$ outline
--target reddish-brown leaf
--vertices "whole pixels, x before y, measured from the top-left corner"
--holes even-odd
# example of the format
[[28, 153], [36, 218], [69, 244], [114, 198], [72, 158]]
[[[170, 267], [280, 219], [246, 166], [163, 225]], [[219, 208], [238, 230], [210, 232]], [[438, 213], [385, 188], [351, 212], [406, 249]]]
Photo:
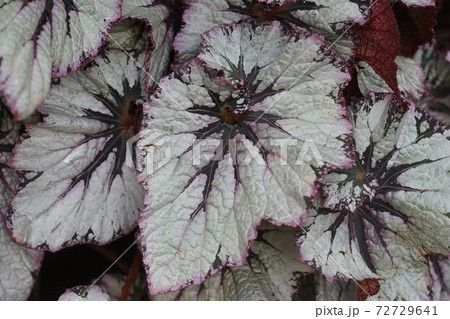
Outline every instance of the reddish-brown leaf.
[[370, 18], [363, 26], [356, 26], [356, 32], [358, 37], [359, 43], [357, 50], [357, 57], [361, 60], [366, 61], [375, 71], [381, 77], [382, 77], [395, 93], [399, 93], [396, 75], [397, 67], [394, 60], [400, 51], [400, 34], [394, 12], [389, 0], [377, 0], [372, 6], [370, 10]]
[[361, 281], [357, 281], [358, 285], [358, 301], [363, 301], [367, 300], [368, 297], [377, 294], [380, 288], [380, 285], [377, 279], [365, 279]]
[[414, 6], [408, 6], [401, 2], [397, 2], [394, 6], [394, 12], [398, 23], [400, 34], [400, 53], [401, 55], [410, 57], [415, 53], [420, 45], [430, 42], [433, 38], [434, 34], [434, 30], [437, 20], [437, 5], [424, 7]]

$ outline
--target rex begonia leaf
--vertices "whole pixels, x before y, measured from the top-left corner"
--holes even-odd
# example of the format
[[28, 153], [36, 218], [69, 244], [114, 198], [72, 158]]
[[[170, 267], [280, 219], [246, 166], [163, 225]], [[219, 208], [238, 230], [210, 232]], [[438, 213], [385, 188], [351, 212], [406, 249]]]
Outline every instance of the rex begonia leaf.
[[432, 295], [434, 300], [446, 301], [450, 301], [450, 262], [448, 257], [441, 255], [429, 255], [428, 258], [430, 271], [432, 276], [433, 282]]
[[17, 122], [14, 122], [9, 112], [8, 112], [2, 96], [0, 96], [0, 215], [5, 215], [10, 199], [12, 198], [17, 180], [17, 176], [8, 165], [15, 144], [18, 142], [20, 133], [21, 124]]
[[98, 286], [78, 286], [68, 289], [59, 297], [58, 301], [110, 301], [111, 297], [103, 290]]
[[122, 15], [124, 19], [129, 18], [142, 21], [147, 25], [150, 30], [149, 36], [152, 44], [152, 50], [149, 58], [145, 62], [145, 67], [147, 71], [145, 79], [147, 91], [155, 87], [160, 78], [166, 74], [169, 63], [174, 37], [174, 29], [176, 22], [176, 0], [160, 1], [162, 0], [132, 0], [124, 2]]
[[418, 106], [425, 109], [435, 117], [449, 124], [450, 124], [450, 61], [447, 61], [444, 56], [437, 51], [435, 46], [424, 45], [417, 51], [414, 57], [421, 65], [424, 71], [425, 77], [424, 84], [425, 90], [421, 99], [417, 101]]
[[13, 241], [7, 229], [2, 216], [0, 216], [0, 300], [26, 300], [30, 293], [41, 264], [43, 257], [43, 253], [38, 251], [27, 249], [20, 246]]
[[106, 36], [111, 24], [120, 18], [121, 0], [33, 0], [29, 1], [15, 0], [11, 1], [1, 0], [0, 5], [0, 67], [0, 89], [4, 94], [11, 112], [16, 120], [22, 120], [32, 114], [36, 107], [43, 102], [49, 90], [52, 76], [57, 77], [63, 76], [78, 68], [88, 59], [96, 55]]
[[450, 180], [448, 172], [450, 167], [450, 127], [432, 118], [425, 112], [411, 104], [406, 112], [400, 110], [403, 103], [390, 94], [371, 94], [354, 106], [356, 110], [353, 115], [354, 129], [353, 135], [356, 151], [356, 162], [352, 168], [343, 170], [333, 170], [323, 178], [319, 185], [320, 201], [315, 205], [306, 221], [308, 231], [299, 238], [301, 260], [321, 270], [328, 280], [343, 278], [362, 280], [367, 278], [380, 279], [380, 291], [376, 297], [380, 299], [401, 299], [412, 300], [429, 298], [430, 277], [425, 256], [430, 253], [448, 254], [450, 245], [448, 233], [450, 229], [449, 213], [450, 209]]
[[[424, 92], [424, 72], [418, 62], [413, 59], [401, 56], [397, 56], [395, 62], [398, 67], [396, 76], [400, 93], [407, 98], [411, 98], [414, 100], [420, 99]], [[360, 61], [358, 64], [358, 72], [357, 76], [358, 86], [363, 96], [369, 92], [388, 93], [393, 93], [393, 91], [386, 83], [373, 69], [367, 62]]]
[[14, 123], [3, 102], [0, 96], [0, 300], [26, 300], [30, 292], [41, 263], [43, 256], [42, 252], [26, 249], [14, 243], [5, 225], [3, 216], [6, 212], [7, 207], [14, 193], [15, 185], [17, 181], [17, 176], [7, 164], [11, 156], [14, 145], [19, 140], [19, 131], [21, 127], [21, 123]]
[[431, 42], [434, 36], [434, 28], [437, 22], [437, 13], [438, 9], [433, 0], [432, 0], [430, 5], [419, 6], [417, 5], [407, 5], [399, 1], [394, 5], [394, 10], [400, 33], [400, 54], [403, 56], [412, 57], [420, 45]]
[[109, 32], [109, 36], [106, 41], [105, 46], [106, 50], [112, 49], [129, 51], [140, 50], [150, 50], [152, 45], [149, 35], [150, 32], [146, 24], [138, 20], [128, 19], [124, 19], [124, 20], [112, 26]]
[[45, 102], [38, 110], [45, 115], [43, 123], [29, 127], [23, 142], [16, 147], [11, 164], [25, 176], [19, 183], [19, 189], [12, 203], [7, 217], [15, 240], [26, 246], [54, 251], [69, 246], [80, 243], [104, 244], [131, 231], [136, 225], [139, 211], [143, 203], [143, 189], [138, 183], [134, 166], [132, 140], [128, 141], [137, 131], [142, 98], [145, 94], [143, 87], [143, 71], [137, 66], [142, 64], [145, 54], [140, 55], [133, 59], [123, 52], [110, 52], [105, 56], [98, 56], [86, 70], [80, 70], [55, 82]]
[[398, 94], [398, 87], [396, 75], [397, 73], [397, 66], [394, 59], [399, 55], [400, 49], [400, 38], [398, 26], [395, 17], [394, 12], [391, 5], [390, 0], [376, 0], [372, 5], [370, 11], [370, 19], [362, 26], [357, 26], [356, 31], [359, 41], [356, 54], [359, 59], [366, 62], [374, 69], [377, 74], [383, 78], [392, 90]]
[[278, 21], [286, 27], [296, 29], [301, 28], [316, 32], [324, 36], [328, 47], [333, 44], [331, 49], [346, 57], [352, 54], [353, 42], [350, 38], [349, 28], [352, 23], [362, 24], [367, 18], [367, 10], [370, 0], [359, 0], [355, 1], [345, 0], [285, 0], [275, 1], [253, 0], [192, 0], [183, 16], [184, 24], [180, 32], [175, 39], [176, 65], [183, 65], [197, 55], [201, 41], [201, 34], [219, 25], [229, 23], [235, 23], [245, 19], [252, 18], [259, 22]]
[[[245, 263], [249, 241], [256, 237], [256, 227], [263, 218], [277, 224], [297, 225], [306, 210], [305, 197], [315, 192], [316, 169], [325, 166], [347, 167], [352, 165], [347, 142], [351, 126], [345, 115], [345, 109], [341, 104], [340, 92], [349, 77], [341, 59], [329, 52], [324, 54], [324, 43], [320, 37], [310, 34], [295, 34], [290, 37], [277, 21], [270, 24], [258, 25], [251, 23], [218, 27], [204, 37], [202, 60], [195, 60], [183, 69], [161, 80], [159, 89], [144, 106], [144, 118], [138, 146], [140, 152], [143, 172], [140, 177], [147, 191], [146, 205], [140, 217], [144, 262], [148, 269], [149, 288], [152, 294], [178, 290], [188, 285], [199, 284], [224, 266], [239, 266]], [[208, 65], [206, 57], [220, 51], [220, 59], [213, 65]], [[234, 41], [236, 50], [222, 50], [221, 46]], [[228, 61], [224, 69], [219, 69], [224, 61]]]
[[295, 245], [295, 230], [290, 228], [280, 229], [268, 225], [260, 228], [257, 239], [253, 242], [247, 257], [247, 264], [233, 268], [224, 268], [218, 273], [208, 279], [202, 284], [188, 287], [179, 292], [174, 292], [154, 297], [154, 300], [233, 300], [241, 301], [264, 300], [291, 300], [296, 293], [297, 283], [303, 273], [310, 273], [310, 268], [299, 262], [298, 250]]

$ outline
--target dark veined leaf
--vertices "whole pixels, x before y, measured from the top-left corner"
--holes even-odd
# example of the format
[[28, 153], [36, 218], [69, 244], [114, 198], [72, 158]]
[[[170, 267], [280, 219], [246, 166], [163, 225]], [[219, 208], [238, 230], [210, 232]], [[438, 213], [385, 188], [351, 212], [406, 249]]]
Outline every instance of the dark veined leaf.
[[258, 236], [252, 244], [247, 257], [247, 264], [234, 268], [224, 268], [218, 273], [208, 279], [202, 284], [188, 287], [180, 291], [157, 296], [152, 299], [156, 300], [234, 300], [239, 301], [272, 300], [291, 300], [296, 294], [297, 284], [302, 275], [310, 272], [310, 268], [299, 261], [298, 250], [295, 245], [295, 230], [287, 227], [280, 229], [266, 224], [259, 228]]
[[172, 49], [175, 29], [179, 19], [177, 9], [178, 4], [176, 0], [132, 0], [124, 2], [122, 15], [124, 19], [128, 18], [141, 21], [146, 24], [150, 32], [148, 35], [151, 40], [152, 50], [148, 58], [145, 62], [145, 68], [147, 71], [145, 78], [147, 90], [152, 90], [156, 85], [160, 78], [166, 74]]
[[147, 191], [146, 206], [141, 215], [140, 223], [144, 261], [147, 267], [150, 291], [154, 294], [178, 290], [188, 285], [199, 284], [225, 266], [239, 266], [245, 264], [249, 242], [256, 237], [256, 227], [263, 218], [277, 224], [297, 225], [306, 211], [305, 197], [315, 192], [316, 170], [324, 166], [347, 167], [352, 164], [347, 142], [351, 127], [345, 116], [340, 93], [349, 77], [342, 61], [335, 54], [325, 53], [323, 40], [314, 34], [287, 34], [278, 22], [263, 25], [244, 24], [219, 27], [204, 35], [204, 42], [200, 58], [181, 70], [161, 80], [159, 89], [144, 106], [144, 119], [138, 146], [142, 160], [143, 172], [140, 177]]
[[428, 255], [429, 266], [433, 281], [432, 295], [434, 300], [446, 301], [450, 301], [450, 262], [448, 256], [438, 255]]
[[377, 0], [372, 5], [370, 11], [370, 19], [362, 26], [356, 26], [356, 31], [359, 41], [356, 55], [359, 59], [368, 63], [374, 70], [389, 86], [395, 93], [399, 92], [396, 75], [397, 73], [397, 66], [394, 59], [400, 54], [400, 36], [398, 27], [393, 10], [391, 5], [390, 0]]
[[358, 0], [354, 1], [346, 0], [285, 0], [275, 1], [253, 0], [195, 0], [190, 2], [183, 16], [184, 24], [182, 29], [175, 39], [176, 62], [177, 66], [183, 65], [196, 56], [199, 50], [201, 39], [201, 34], [217, 26], [227, 23], [235, 23], [245, 19], [251, 18], [259, 22], [278, 21], [285, 27], [296, 30], [300, 28], [313, 31], [324, 36], [328, 47], [333, 44], [332, 50], [338, 53], [345, 59], [352, 55], [354, 44], [349, 26], [353, 23], [363, 24], [367, 17], [370, 0]]
[[[399, 91], [404, 98], [416, 100], [421, 98], [424, 92], [424, 73], [418, 62], [413, 59], [401, 56], [396, 56], [395, 61], [398, 68], [396, 75]], [[363, 96], [369, 92], [386, 93], [393, 93], [393, 91], [379, 75], [374, 71], [372, 67], [365, 62], [362, 61], [358, 63], [358, 71], [357, 76], [358, 86]]]
[[321, 270], [328, 280], [339, 278], [362, 280], [369, 278], [380, 279], [380, 291], [374, 298], [387, 300], [402, 299], [409, 300], [428, 299], [431, 280], [425, 256], [431, 253], [449, 254], [449, 236], [435, 234], [447, 234], [450, 228], [449, 214], [450, 210], [450, 178], [448, 173], [450, 166], [450, 127], [432, 118], [425, 112], [411, 105], [408, 111], [401, 113], [399, 103], [393, 95], [369, 94], [364, 100], [356, 104], [353, 118], [356, 161], [352, 168], [343, 170], [333, 170], [318, 184], [321, 198], [307, 220], [307, 232], [299, 238], [301, 259]]
[[103, 290], [98, 286], [92, 285], [94, 286], [78, 286], [68, 289], [59, 297], [58, 301], [110, 301], [111, 299], [109, 295]]
[[449, 124], [450, 124], [450, 61], [446, 60], [444, 55], [438, 52], [435, 46], [424, 45], [415, 53], [415, 58], [423, 68], [425, 76], [424, 82], [425, 90], [423, 97], [417, 101], [418, 106], [425, 109], [435, 117]]
[[149, 36], [150, 30], [146, 24], [138, 20], [134, 20], [130, 18], [131, 19], [124, 19], [120, 22], [112, 26], [109, 33], [109, 36], [106, 41], [105, 46], [106, 50], [111, 50], [109, 49], [132, 51], [141, 50], [150, 50], [152, 46], [151, 39]]
[[380, 284], [378, 280], [376, 279], [365, 279], [357, 282], [358, 288], [358, 295], [357, 297], [358, 301], [363, 301], [367, 300], [370, 296], [376, 295], [379, 292], [380, 288]]
[[52, 76], [57, 78], [77, 69], [88, 59], [96, 55], [106, 36], [111, 24], [120, 18], [121, 0], [50, 0], [12, 1], [0, 0], [0, 7], [0, 71], [0, 89], [4, 94], [11, 112], [16, 120], [22, 120], [32, 114], [36, 107], [43, 102], [49, 90]]
[[7, 164], [11, 156], [14, 145], [19, 140], [19, 131], [21, 127], [21, 123], [14, 123], [3, 102], [2, 96], [0, 99], [0, 300], [26, 300], [34, 283], [34, 279], [38, 272], [43, 257], [43, 253], [26, 249], [14, 243], [7, 229], [3, 218], [9, 202], [14, 193], [17, 176]]
[[133, 160], [133, 137], [139, 125], [139, 111], [145, 95], [143, 88], [143, 72], [139, 67], [145, 58], [145, 52], [134, 59], [122, 52], [109, 52], [107, 56], [98, 56], [87, 70], [80, 70], [55, 82], [44, 104], [38, 110], [45, 115], [43, 123], [28, 127], [25, 140], [15, 148], [16, 154], [10, 163], [23, 174], [17, 194], [12, 202], [8, 215], [11, 231], [17, 242], [30, 247], [54, 251], [69, 246], [80, 243], [104, 244], [131, 231], [136, 225], [139, 212], [143, 202], [143, 191], [137, 180]]

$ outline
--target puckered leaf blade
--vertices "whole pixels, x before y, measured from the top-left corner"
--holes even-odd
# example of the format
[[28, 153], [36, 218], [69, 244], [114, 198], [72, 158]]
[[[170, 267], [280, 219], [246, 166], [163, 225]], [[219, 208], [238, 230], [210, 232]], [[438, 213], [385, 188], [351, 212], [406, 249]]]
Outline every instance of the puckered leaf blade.
[[78, 286], [68, 289], [59, 297], [58, 301], [110, 301], [111, 299], [109, 295], [102, 289], [98, 286], [94, 285], [95, 286]]
[[425, 88], [423, 96], [416, 102], [418, 106], [425, 109], [435, 117], [449, 124], [450, 124], [450, 61], [437, 51], [435, 46], [424, 45], [417, 51], [414, 57], [416, 61], [420, 64], [424, 71], [425, 76], [424, 83]]
[[43, 257], [43, 253], [26, 249], [14, 243], [7, 229], [3, 218], [9, 203], [15, 191], [15, 185], [17, 181], [17, 176], [7, 164], [11, 156], [14, 145], [19, 140], [19, 131], [21, 127], [21, 123], [14, 123], [6, 108], [3, 104], [3, 100], [0, 96], [0, 300], [26, 300], [30, 292], [41, 263]]
[[78, 68], [88, 59], [95, 56], [103, 42], [112, 23], [120, 17], [121, 0], [99, 0], [94, 2], [83, 0], [44, 0], [22, 1], [2, 1], [2, 6], [0, 12], [0, 65], [0, 89], [4, 94], [14, 118], [22, 120], [32, 114], [36, 107], [42, 103], [49, 90], [52, 76], [56, 77], [65, 75]]
[[[401, 56], [396, 56], [395, 61], [398, 68], [396, 76], [400, 93], [407, 99], [419, 100], [422, 96], [425, 90], [424, 85], [424, 72], [419, 64], [413, 59]], [[393, 91], [381, 77], [374, 71], [372, 67], [365, 62], [359, 62], [358, 74], [357, 75], [358, 87], [363, 95], [367, 94], [368, 92], [393, 93]]]
[[379, 95], [369, 94], [358, 106], [354, 116], [354, 133], [357, 161], [352, 169], [333, 171], [324, 177], [319, 188], [323, 199], [308, 218], [308, 230], [299, 240], [302, 260], [320, 269], [327, 279], [342, 278], [361, 280], [368, 278], [380, 279], [380, 290], [376, 298], [389, 300], [398, 299], [413, 300], [429, 298], [430, 277], [425, 256], [430, 253], [448, 254], [448, 236], [435, 236], [436, 232], [446, 234], [450, 228], [448, 214], [450, 210], [448, 169], [450, 164], [450, 129], [413, 105], [403, 114], [392, 95]]
[[441, 255], [428, 255], [429, 268], [433, 282], [432, 295], [434, 300], [446, 301], [450, 301], [450, 263], [448, 257]]
[[152, 45], [151, 40], [148, 35], [150, 31], [148, 30], [148, 26], [140, 21], [131, 19], [124, 19], [120, 22], [113, 25], [109, 32], [109, 36], [105, 43], [105, 47], [107, 50], [110, 49], [131, 51], [140, 50], [150, 50]]
[[137, 180], [133, 163], [132, 140], [127, 140], [136, 133], [139, 122], [139, 106], [143, 101], [143, 75], [138, 66], [145, 57], [145, 53], [133, 59], [123, 52], [111, 52], [106, 56], [96, 58], [88, 70], [81, 70], [61, 79], [52, 88], [45, 102], [38, 110], [45, 115], [44, 122], [28, 128], [27, 137], [16, 149], [11, 164], [25, 176], [20, 182], [18, 192], [11, 205], [8, 215], [11, 231], [17, 241], [29, 247], [54, 250], [80, 243], [89, 243], [103, 244], [127, 233], [135, 227], [143, 199], [143, 191]]
[[242, 301], [271, 300], [291, 300], [296, 293], [297, 283], [302, 274], [311, 272], [308, 266], [299, 262], [298, 251], [295, 246], [295, 231], [289, 228], [279, 229], [269, 225], [265, 225], [260, 228], [258, 237], [253, 243], [247, 258], [247, 264], [240, 267], [230, 268], [225, 268], [220, 272], [208, 279], [203, 284], [188, 287], [179, 292], [175, 292], [157, 296], [152, 299], [156, 300], [228, 300]]
[[139, 20], [146, 24], [150, 30], [149, 34], [152, 44], [152, 50], [148, 58], [145, 62], [145, 66], [147, 71], [145, 78], [147, 90], [152, 90], [160, 79], [166, 74], [168, 66], [174, 38], [174, 31], [177, 16], [175, 12], [176, 0], [167, 1], [153, 0], [133, 0], [124, 2], [122, 15], [124, 19], [132, 19]]
[[[205, 36], [204, 52], [200, 56], [204, 61], [194, 61], [181, 71], [163, 79], [160, 83], [161, 87], [144, 107], [144, 126], [138, 146], [144, 165], [141, 179], [148, 194], [145, 208], [141, 214], [140, 227], [143, 236], [144, 262], [147, 266], [150, 291], [154, 294], [177, 290], [191, 284], [199, 284], [224, 266], [239, 266], [245, 263], [249, 241], [256, 237], [255, 228], [263, 218], [277, 224], [297, 225], [305, 211], [306, 203], [304, 198], [315, 191], [316, 169], [325, 165], [347, 167], [352, 164], [347, 143], [350, 126], [340, 99], [340, 90], [349, 77], [341, 60], [332, 54], [324, 55], [324, 43], [318, 36], [299, 34], [290, 38], [280, 37], [286, 45], [268, 53], [262, 65], [251, 53], [251, 48], [268, 40], [265, 31], [275, 28], [277, 22], [256, 27], [253, 23], [219, 27], [210, 33], [223, 37], [223, 41], [214, 36]], [[239, 39], [238, 43], [254, 43], [240, 49], [238, 61], [227, 52], [215, 65], [207, 65], [207, 51], [213, 54], [211, 43], [225, 43], [235, 37]], [[281, 150], [281, 145], [288, 145], [289, 152]], [[274, 37], [279, 38], [278, 32], [269, 33]], [[166, 240], [162, 243], [159, 239], [162, 235]]]
[[278, 21], [285, 26], [296, 30], [301, 29], [307, 29], [324, 36], [328, 48], [332, 45], [331, 49], [341, 55], [342, 58], [346, 59], [353, 54], [354, 43], [349, 26], [353, 23], [363, 24], [367, 18], [367, 10], [370, 1], [360, 0], [356, 1], [340, 0], [332, 1], [324, 0], [302, 1], [304, 0], [285, 1], [241, 0], [217, 0], [213, 1], [201, 0], [190, 1], [183, 16], [184, 26], [175, 39], [176, 66], [183, 65], [196, 56], [199, 50], [201, 41], [201, 34], [221, 24], [234, 23], [250, 18], [259, 22]]
[[2, 217], [0, 215], [0, 300], [26, 300], [30, 293], [36, 276], [39, 270], [43, 257], [43, 252], [26, 249], [13, 242], [11, 236], [7, 230]]
[[398, 94], [398, 86], [396, 77], [397, 69], [395, 62], [395, 58], [399, 55], [400, 45], [400, 39], [399, 30], [392, 7], [389, 0], [378, 0], [371, 5], [370, 14], [370, 19], [362, 26], [357, 26], [356, 31], [359, 41], [357, 52], [357, 58], [368, 63], [382, 79], [384, 79], [391, 89]]

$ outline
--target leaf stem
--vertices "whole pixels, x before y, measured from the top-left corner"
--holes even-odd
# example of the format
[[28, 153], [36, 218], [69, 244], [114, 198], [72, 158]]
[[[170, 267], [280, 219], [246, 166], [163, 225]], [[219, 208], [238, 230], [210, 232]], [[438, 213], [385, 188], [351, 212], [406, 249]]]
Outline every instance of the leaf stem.
[[141, 265], [142, 260], [141, 255], [139, 251], [137, 251], [129, 271], [127, 279], [122, 289], [122, 293], [120, 297], [120, 301], [127, 301], [132, 286], [135, 280], [137, 274]]

